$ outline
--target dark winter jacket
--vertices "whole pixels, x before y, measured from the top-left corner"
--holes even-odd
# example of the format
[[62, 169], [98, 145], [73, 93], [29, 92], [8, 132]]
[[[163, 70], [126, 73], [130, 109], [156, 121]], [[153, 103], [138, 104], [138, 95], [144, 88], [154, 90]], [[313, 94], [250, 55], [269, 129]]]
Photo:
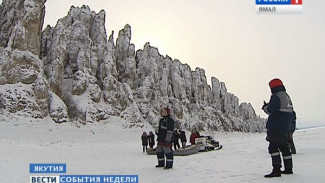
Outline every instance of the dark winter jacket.
[[152, 133], [153, 134], [149, 134], [148, 139], [150, 148], [151, 147], [153, 147], [155, 145], [154, 134]]
[[148, 136], [147, 135], [143, 135], [141, 136], [142, 144], [143, 146], [147, 146], [148, 144]]
[[186, 142], [187, 141], [185, 133], [185, 131], [181, 131], [180, 134], [181, 143], [182, 142]]
[[180, 138], [180, 134], [176, 131], [174, 131], [173, 136], [173, 141], [174, 143], [178, 143]]
[[268, 104], [264, 109], [265, 112], [269, 115], [266, 126], [267, 130], [267, 140], [271, 142], [284, 143], [286, 143], [288, 138], [288, 134], [291, 130], [291, 126], [293, 119], [293, 107], [292, 102], [288, 94], [287, 94], [284, 86], [279, 86], [271, 89], [272, 93], [271, 99], [270, 100]]
[[172, 146], [172, 139], [174, 128], [174, 120], [170, 118], [170, 115], [168, 115], [164, 117], [159, 121], [158, 135], [157, 139], [158, 141], [158, 145], [160, 145], [170, 147]]

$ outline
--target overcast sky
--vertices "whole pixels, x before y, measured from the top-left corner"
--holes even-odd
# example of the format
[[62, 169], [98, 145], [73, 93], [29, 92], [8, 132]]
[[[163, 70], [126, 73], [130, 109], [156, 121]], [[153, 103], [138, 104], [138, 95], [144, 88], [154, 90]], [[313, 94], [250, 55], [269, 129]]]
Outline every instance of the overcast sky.
[[71, 5], [78, 6], [85, 4], [98, 13], [103, 8], [106, 12], [106, 28], [108, 36], [113, 29], [116, 40], [118, 32], [128, 23], [132, 28], [132, 37], [131, 42], [135, 44], [137, 49], [141, 49], [147, 41], [153, 46], [157, 47], [162, 55], [168, 55], [174, 59], [178, 59], [183, 63], [189, 64], [193, 71], [197, 66], [205, 69], [208, 81], [213, 76], [226, 83], [228, 91], [238, 96], [241, 102], [248, 102], [252, 104], [257, 114], [266, 117], [260, 109], [264, 100], [268, 101], [271, 93], [267, 83], [272, 79], [278, 76], [283, 81], [293, 102], [299, 121], [304, 122], [325, 122], [325, 19], [325, 0], [317, 0], [303, 1], [303, 13], [294, 15], [259, 15], [255, 13], [255, 0], [47, 0], [46, 7], [46, 14], [44, 27], [48, 24], [54, 27], [58, 19], [66, 16]]

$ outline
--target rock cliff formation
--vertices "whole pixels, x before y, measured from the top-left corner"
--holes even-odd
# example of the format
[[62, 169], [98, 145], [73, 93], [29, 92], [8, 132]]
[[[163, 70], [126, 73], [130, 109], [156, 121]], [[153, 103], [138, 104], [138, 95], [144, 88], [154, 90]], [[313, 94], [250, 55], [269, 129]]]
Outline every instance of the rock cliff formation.
[[21, 115], [39, 118], [50, 116], [54, 121], [59, 123], [77, 120], [83, 123], [92, 123], [107, 119], [111, 116], [118, 116], [127, 120], [126, 126], [142, 126], [147, 122], [156, 128], [159, 118], [159, 109], [168, 106], [172, 109], [172, 116], [175, 120], [178, 128], [190, 129], [194, 127], [203, 130], [248, 131], [262, 131], [265, 124], [264, 120], [257, 116], [252, 106], [248, 103], [239, 104], [239, 99], [233, 94], [227, 92], [225, 83], [221, 82], [216, 78], [211, 78], [211, 86], [208, 85], [204, 70], [200, 68], [193, 70], [189, 66], [167, 56], [162, 56], [157, 49], [148, 43], [140, 50], [135, 50], [135, 46], [131, 42], [131, 28], [128, 24], [120, 31], [115, 43], [113, 36], [114, 32], [107, 38], [105, 26], [105, 11], [96, 13], [87, 6], [77, 7], [72, 6], [67, 16], [60, 19], [54, 27], [48, 26], [42, 31], [44, 14], [44, 6], [45, 0], [4, 0], [0, 8], [0, 82], [1, 88], [0, 99], [1, 115]]

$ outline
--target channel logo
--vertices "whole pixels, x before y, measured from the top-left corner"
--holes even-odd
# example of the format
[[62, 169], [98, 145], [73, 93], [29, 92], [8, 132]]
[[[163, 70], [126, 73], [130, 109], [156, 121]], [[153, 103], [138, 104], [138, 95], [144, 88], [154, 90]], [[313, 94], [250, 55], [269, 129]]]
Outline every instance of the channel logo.
[[139, 183], [139, 180], [138, 175], [61, 175], [57, 176], [30, 176], [30, 183]]
[[60, 183], [59, 176], [30, 176], [30, 183]]
[[302, 13], [302, 0], [255, 0], [256, 4], [256, 13], [259, 14], [298, 14]]
[[[29, 169], [31, 174], [35, 174], [30, 176], [30, 183], [139, 183], [139, 180], [138, 175], [65, 175], [66, 173], [66, 164], [36, 163], [30, 163]], [[59, 175], [53, 175], [53, 173], [56, 174], [61, 174]], [[45, 174], [52, 174], [50, 175], [43, 175]]]

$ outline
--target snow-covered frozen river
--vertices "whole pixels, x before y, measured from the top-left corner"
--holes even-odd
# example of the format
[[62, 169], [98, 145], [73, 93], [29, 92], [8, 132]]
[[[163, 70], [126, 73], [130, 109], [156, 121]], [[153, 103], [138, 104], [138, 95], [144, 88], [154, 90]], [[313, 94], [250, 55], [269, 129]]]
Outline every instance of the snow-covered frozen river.
[[252, 182], [261, 183], [265, 182], [306, 183], [322, 183], [325, 179], [325, 128], [319, 128], [296, 131], [294, 135], [297, 150], [297, 154], [293, 155], [294, 175], [284, 175], [279, 178], [266, 179], [263, 175], [271, 172], [271, 159], [267, 150], [268, 144], [265, 140], [265, 134], [217, 132], [213, 135], [223, 146], [222, 150], [209, 152], [205, 152], [183, 157], [174, 157], [174, 167], [170, 170], [155, 168], [157, 161], [155, 156], [150, 156], [142, 152], [141, 142], [140, 138], [143, 131], [153, 130], [146, 126], [142, 129], [124, 129], [120, 120], [112, 119], [107, 123], [100, 123], [77, 127], [74, 123], [57, 125], [52, 122], [42, 121], [38, 122], [18, 121], [0, 121], [0, 180], [4, 183], [24, 183], [29, 182], [29, 163], [67, 163], [67, 174], [74, 175], [139, 175], [139, 182], [144, 183], [162, 182], [185, 183], [202, 182], [206, 183], [221, 182], [233, 183], [240, 182]]

